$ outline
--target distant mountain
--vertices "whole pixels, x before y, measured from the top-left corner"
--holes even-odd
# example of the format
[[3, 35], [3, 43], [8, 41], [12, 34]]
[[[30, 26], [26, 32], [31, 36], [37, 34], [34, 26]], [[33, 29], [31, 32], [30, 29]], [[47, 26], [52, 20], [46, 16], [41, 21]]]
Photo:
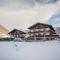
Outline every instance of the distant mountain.
[[5, 34], [9, 32], [6, 28], [1, 25], [0, 26], [0, 34], [3, 33]]
[[53, 25], [57, 26], [56, 27], [60, 25], [60, 10], [59, 10], [57, 11], [56, 11], [48, 21], [49, 24]]
[[1, 25], [0, 26], [0, 38], [4, 37], [8, 37], [8, 35], [7, 35], [9, 31], [4, 27]]
[[57, 34], [60, 36], [60, 10], [56, 11], [48, 21], [48, 24], [52, 25], [56, 28], [54, 28]]
[[55, 27], [56, 34], [57, 33], [60, 37], [60, 27]]
[[46, 3], [44, 4], [49, 3], [54, 3], [60, 0], [35, 0], [40, 3]]

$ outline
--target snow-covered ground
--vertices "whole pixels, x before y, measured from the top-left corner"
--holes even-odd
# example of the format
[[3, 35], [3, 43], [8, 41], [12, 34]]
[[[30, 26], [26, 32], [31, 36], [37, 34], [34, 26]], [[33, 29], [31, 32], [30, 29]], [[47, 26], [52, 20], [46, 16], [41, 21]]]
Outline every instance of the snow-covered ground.
[[12, 42], [0, 42], [0, 60], [60, 60], [60, 41], [52, 41], [38, 42], [16, 42], [10, 41]]

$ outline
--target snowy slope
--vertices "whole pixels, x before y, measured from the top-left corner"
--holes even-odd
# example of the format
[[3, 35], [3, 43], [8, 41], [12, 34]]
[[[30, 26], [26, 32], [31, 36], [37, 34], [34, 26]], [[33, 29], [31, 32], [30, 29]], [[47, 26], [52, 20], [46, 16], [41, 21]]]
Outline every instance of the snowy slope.
[[47, 41], [45, 42], [0, 42], [0, 60], [60, 60], [60, 41]]

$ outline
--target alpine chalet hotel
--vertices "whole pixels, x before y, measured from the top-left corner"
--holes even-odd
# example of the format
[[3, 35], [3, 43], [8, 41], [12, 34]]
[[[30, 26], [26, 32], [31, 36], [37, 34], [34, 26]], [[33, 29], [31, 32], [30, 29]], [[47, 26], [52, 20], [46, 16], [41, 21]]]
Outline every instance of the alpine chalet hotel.
[[57, 40], [59, 36], [57, 35], [53, 27], [51, 26], [53, 25], [50, 25], [42, 23], [37, 23], [33, 25], [28, 28], [29, 30], [28, 34], [30, 38], [34, 38], [34, 40]]

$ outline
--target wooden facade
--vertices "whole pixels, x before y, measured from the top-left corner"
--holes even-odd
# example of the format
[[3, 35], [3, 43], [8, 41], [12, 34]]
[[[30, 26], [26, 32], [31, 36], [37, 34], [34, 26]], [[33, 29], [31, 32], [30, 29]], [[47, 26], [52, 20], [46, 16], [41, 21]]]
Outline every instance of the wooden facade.
[[[27, 40], [29, 40], [29, 39], [32, 40], [32, 39], [34, 40], [45, 40], [43, 39], [48, 40], [57, 40], [59, 36], [60, 35], [57, 35], [53, 27], [52, 26], [52, 25], [45, 24], [41, 23], [37, 23], [33, 25], [28, 28], [30, 30], [26, 32], [21, 31], [17, 29], [15, 29], [9, 32], [8, 34], [13, 37], [16, 38], [28, 38]], [[29, 38], [31, 38], [33, 38], [31, 39]]]
[[24, 37], [26, 33], [17, 29], [14, 29], [8, 33], [9, 35], [13, 37], [18, 38]]
[[41, 23], [37, 23], [33, 25], [28, 28], [30, 31], [28, 33], [30, 37], [39, 37], [39, 38], [41, 37], [52, 38], [52, 39], [55, 38], [53, 39], [58, 38], [58, 34], [57, 36], [56, 33], [53, 27], [52, 26], [52, 25], [45, 24]]

